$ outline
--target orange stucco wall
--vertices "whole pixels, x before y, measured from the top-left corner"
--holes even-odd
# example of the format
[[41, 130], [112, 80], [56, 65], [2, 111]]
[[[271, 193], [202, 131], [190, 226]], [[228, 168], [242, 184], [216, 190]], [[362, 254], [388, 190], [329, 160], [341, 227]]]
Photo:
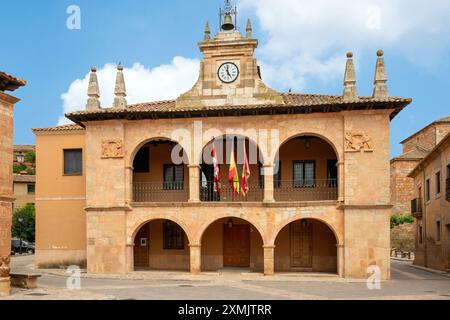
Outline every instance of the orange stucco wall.
[[[86, 221], [84, 209], [86, 204], [85, 173], [85, 138], [84, 131], [66, 134], [57, 133], [49, 134], [38, 134], [36, 138], [37, 165], [36, 202], [36, 265], [43, 267], [62, 264], [67, 265], [73, 264], [82, 265], [86, 264]], [[63, 149], [79, 149], [83, 149], [83, 176], [63, 176]]]

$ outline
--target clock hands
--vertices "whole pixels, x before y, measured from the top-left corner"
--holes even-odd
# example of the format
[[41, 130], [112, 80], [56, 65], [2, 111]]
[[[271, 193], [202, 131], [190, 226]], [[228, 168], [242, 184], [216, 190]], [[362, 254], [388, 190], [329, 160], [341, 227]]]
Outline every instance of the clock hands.
[[226, 66], [226, 71], [229, 77], [231, 78], [232, 77], [229, 71], [229, 65]]

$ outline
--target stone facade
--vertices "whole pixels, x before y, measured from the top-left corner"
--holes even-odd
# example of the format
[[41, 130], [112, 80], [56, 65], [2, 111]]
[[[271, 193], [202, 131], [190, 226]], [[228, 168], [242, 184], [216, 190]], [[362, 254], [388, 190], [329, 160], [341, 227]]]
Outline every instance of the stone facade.
[[[194, 274], [227, 266], [231, 263], [271, 275], [278, 271], [313, 271], [334, 272], [346, 278], [367, 278], [368, 266], [379, 266], [382, 279], [390, 279], [390, 255], [389, 218], [391, 210], [390, 195], [389, 138], [390, 120], [412, 100], [387, 96], [386, 74], [382, 51], [378, 52], [374, 97], [359, 98], [356, 94], [356, 78], [348, 60], [345, 86], [351, 87], [347, 96], [282, 94], [266, 87], [253, 53], [257, 45], [248, 23], [246, 38], [234, 30], [222, 30], [212, 39], [207, 25], [205, 40], [198, 45], [204, 55], [198, 81], [191, 90], [176, 100], [102, 109], [88, 103], [88, 110], [66, 115], [78, 125], [35, 130], [37, 137], [37, 265], [42, 266], [60, 261], [77, 263], [84, 257], [89, 273], [127, 273], [135, 271], [137, 260], [154, 269], [188, 269]], [[222, 191], [212, 186], [205, 155], [213, 140], [225, 141], [240, 138], [258, 149], [257, 161], [250, 165], [250, 191], [246, 197], [229, 196], [227, 178], [230, 161], [221, 162]], [[82, 150], [82, 173], [75, 177], [63, 175], [61, 156], [69, 149]], [[227, 228], [234, 230], [232, 235], [248, 243], [248, 252], [228, 256]], [[234, 64], [241, 72], [232, 83], [219, 80], [218, 70], [225, 62]], [[98, 83], [93, 70], [88, 95], [98, 102]], [[119, 65], [117, 81], [121, 86], [120, 99], [126, 97], [123, 74]], [[238, 172], [242, 174], [244, 162], [238, 161]], [[175, 164], [174, 155], [181, 155], [183, 161]]]
[[[411, 213], [411, 201], [414, 195], [414, 180], [408, 176], [412, 171], [420, 162], [450, 131], [450, 117], [437, 120], [401, 142], [403, 147], [403, 154], [391, 160], [391, 201], [393, 206], [392, 215], [405, 215]], [[407, 234], [403, 234], [399, 239], [397, 233], [391, 233], [391, 239], [392, 243], [403, 243], [406, 241], [410, 243], [415, 241], [415, 233], [413, 228], [409, 228], [410, 232], [408, 236], [409, 240], [403, 239]]]
[[[342, 112], [339, 117], [332, 114], [300, 115], [242, 118], [222, 118], [220, 122], [213, 118], [202, 118], [202, 133], [214, 128], [219, 130], [234, 129], [279, 129], [281, 141], [288, 141], [294, 137], [305, 135], [320, 137], [329, 143], [337, 153], [340, 186], [338, 197], [343, 201], [293, 202], [274, 202], [274, 190], [270, 188], [264, 192], [266, 201], [255, 203], [199, 203], [198, 185], [199, 169], [199, 154], [210, 139], [206, 134], [199, 150], [193, 151], [186, 142], [178, 141], [187, 150], [192, 150], [188, 157], [189, 203], [137, 203], [133, 201], [131, 168], [133, 159], [140, 147], [147, 141], [163, 137], [173, 140], [172, 132], [180, 128], [192, 133], [196, 119], [188, 120], [145, 120], [128, 122], [116, 121], [86, 123], [86, 130], [54, 132], [37, 132], [38, 169], [37, 222], [37, 264], [43, 266], [58, 262], [75, 263], [85, 255], [89, 273], [125, 273], [133, 271], [133, 248], [135, 235], [145, 223], [162, 219], [174, 221], [183, 228], [189, 240], [191, 272], [196, 273], [208, 266], [202, 264], [202, 235], [212, 223], [223, 218], [234, 217], [242, 219], [252, 224], [262, 237], [264, 251], [261, 259], [266, 274], [272, 274], [276, 268], [283, 270], [282, 258], [277, 259], [275, 240], [282, 229], [294, 221], [309, 219], [324, 222], [336, 237], [336, 260], [337, 270], [341, 276], [364, 278], [367, 266], [375, 263], [382, 268], [383, 279], [389, 278], [389, 168], [388, 153], [389, 111], [371, 111], [359, 112]], [[68, 186], [51, 183], [49, 172], [57, 178], [62, 170], [58, 161], [64, 148], [82, 148], [85, 154], [83, 177], [61, 177], [57, 179]], [[363, 152], [345, 152], [345, 128], [358, 131], [365, 130], [373, 139], [373, 151], [369, 153]], [[104, 140], [123, 140], [125, 158], [106, 158], [102, 156], [102, 145]], [[84, 228], [81, 219], [79, 227], [65, 224], [69, 210], [82, 219], [85, 200], [87, 233], [83, 241]], [[263, 165], [273, 168], [274, 157], [266, 157]], [[376, 186], [370, 183], [372, 174], [381, 183]], [[273, 183], [273, 176], [265, 176], [267, 186]], [[79, 212], [73, 205], [73, 201], [80, 202]], [[369, 129], [365, 124], [370, 120], [372, 125]], [[81, 184], [75, 188], [74, 178]], [[86, 192], [82, 181], [86, 177]], [[66, 216], [58, 215], [62, 210]], [[48, 172], [41, 177], [40, 172]], [[302, 124], [300, 131], [298, 123]]]
[[391, 163], [391, 196], [393, 208], [392, 215], [403, 215], [410, 214], [411, 208], [411, 200], [413, 195], [414, 189], [414, 180], [408, 177], [409, 173], [415, 168], [420, 161], [420, 159], [394, 159]]
[[403, 147], [403, 154], [391, 160], [391, 199], [393, 206], [393, 214], [403, 215], [410, 213], [411, 206], [410, 202], [414, 193], [414, 185], [413, 180], [407, 176], [419, 163], [450, 131], [450, 116], [437, 120], [401, 142]]
[[410, 177], [414, 179], [414, 194], [413, 198], [417, 200], [417, 205], [413, 210], [418, 220], [416, 224], [416, 248], [414, 264], [435, 269], [446, 271], [450, 271], [450, 133], [430, 152], [411, 173]]
[[10, 264], [11, 230], [12, 210], [13, 196], [13, 175], [12, 171], [13, 157], [13, 112], [14, 104], [20, 100], [5, 93], [4, 90], [13, 90], [21, 86], [25, 85], [25, 81], [9, 76], [0, 71], [0, 130], [1, 134], [0, 145], [0, 296], [10, 295], [9, 262]]
[[391, 231], [391, 247], [396, 249], [398, 251], [411, 252], [415, 252], [415, 232], [416, 228], [414, 223], [405, 223], [394, 227]]

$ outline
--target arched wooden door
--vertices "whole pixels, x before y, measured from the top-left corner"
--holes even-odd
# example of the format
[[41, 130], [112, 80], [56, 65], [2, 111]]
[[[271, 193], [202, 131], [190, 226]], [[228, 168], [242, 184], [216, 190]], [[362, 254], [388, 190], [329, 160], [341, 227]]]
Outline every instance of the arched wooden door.
[[250, 263], [250, 224], [235, 224], [231, 225], [225, 224], [223, 226], [223, 261], [224, 267], [249, 267]]

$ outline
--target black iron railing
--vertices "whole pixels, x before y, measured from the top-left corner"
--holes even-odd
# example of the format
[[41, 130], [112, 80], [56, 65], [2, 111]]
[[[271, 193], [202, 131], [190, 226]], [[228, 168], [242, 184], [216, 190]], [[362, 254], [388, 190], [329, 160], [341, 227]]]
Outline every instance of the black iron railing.
[[189, 190], [187, 185], [183, 182], [133, 182], [133, 198], [134, 202], [187, 202], [189, 198]]
[[264, 189], [258, 184], [250, 184], [249, 189], [246, 195], [241, 192], [238, 194], [234, 194], [231, 187], [229, 183], [225, 183], [221, 184], [220, 189], [220, 193], [215, 187], [214, 182], [202, 182], [200, 186], [200, 200], [204, 202], [262, 202], [264, 197]]
[[[313, 179], [314, 180], [278, 181], [274, 186], [274, 197], [275, 201], [284, 202], [309, 201], [315, 201], [338, 200], [338, 187], [337, 180], [333, 179], [327, 179], [323, 180]], [[182, 182], [133, 182], [133, 201], [142, 203], [151, 202], [188, 202], [189, 198], [189, 189], [188, 185]], [[244, 195], [242, 189], [238, 194], [234, 194], [232, 188], [228, 182], [221, 184], [219, 193], [213, 182], [200, 182], [200, 200], [203, 202], [262, 202], [264, 199], [264, 187], [259, 183], [250, 183], [248, 192]]]
[[305, 180], [287, 181], [280, 181], [274, 190], [274, 197], [275, 201], [313, 201], [338, 200], [338, 183], [336, 179], [303, 179]]

